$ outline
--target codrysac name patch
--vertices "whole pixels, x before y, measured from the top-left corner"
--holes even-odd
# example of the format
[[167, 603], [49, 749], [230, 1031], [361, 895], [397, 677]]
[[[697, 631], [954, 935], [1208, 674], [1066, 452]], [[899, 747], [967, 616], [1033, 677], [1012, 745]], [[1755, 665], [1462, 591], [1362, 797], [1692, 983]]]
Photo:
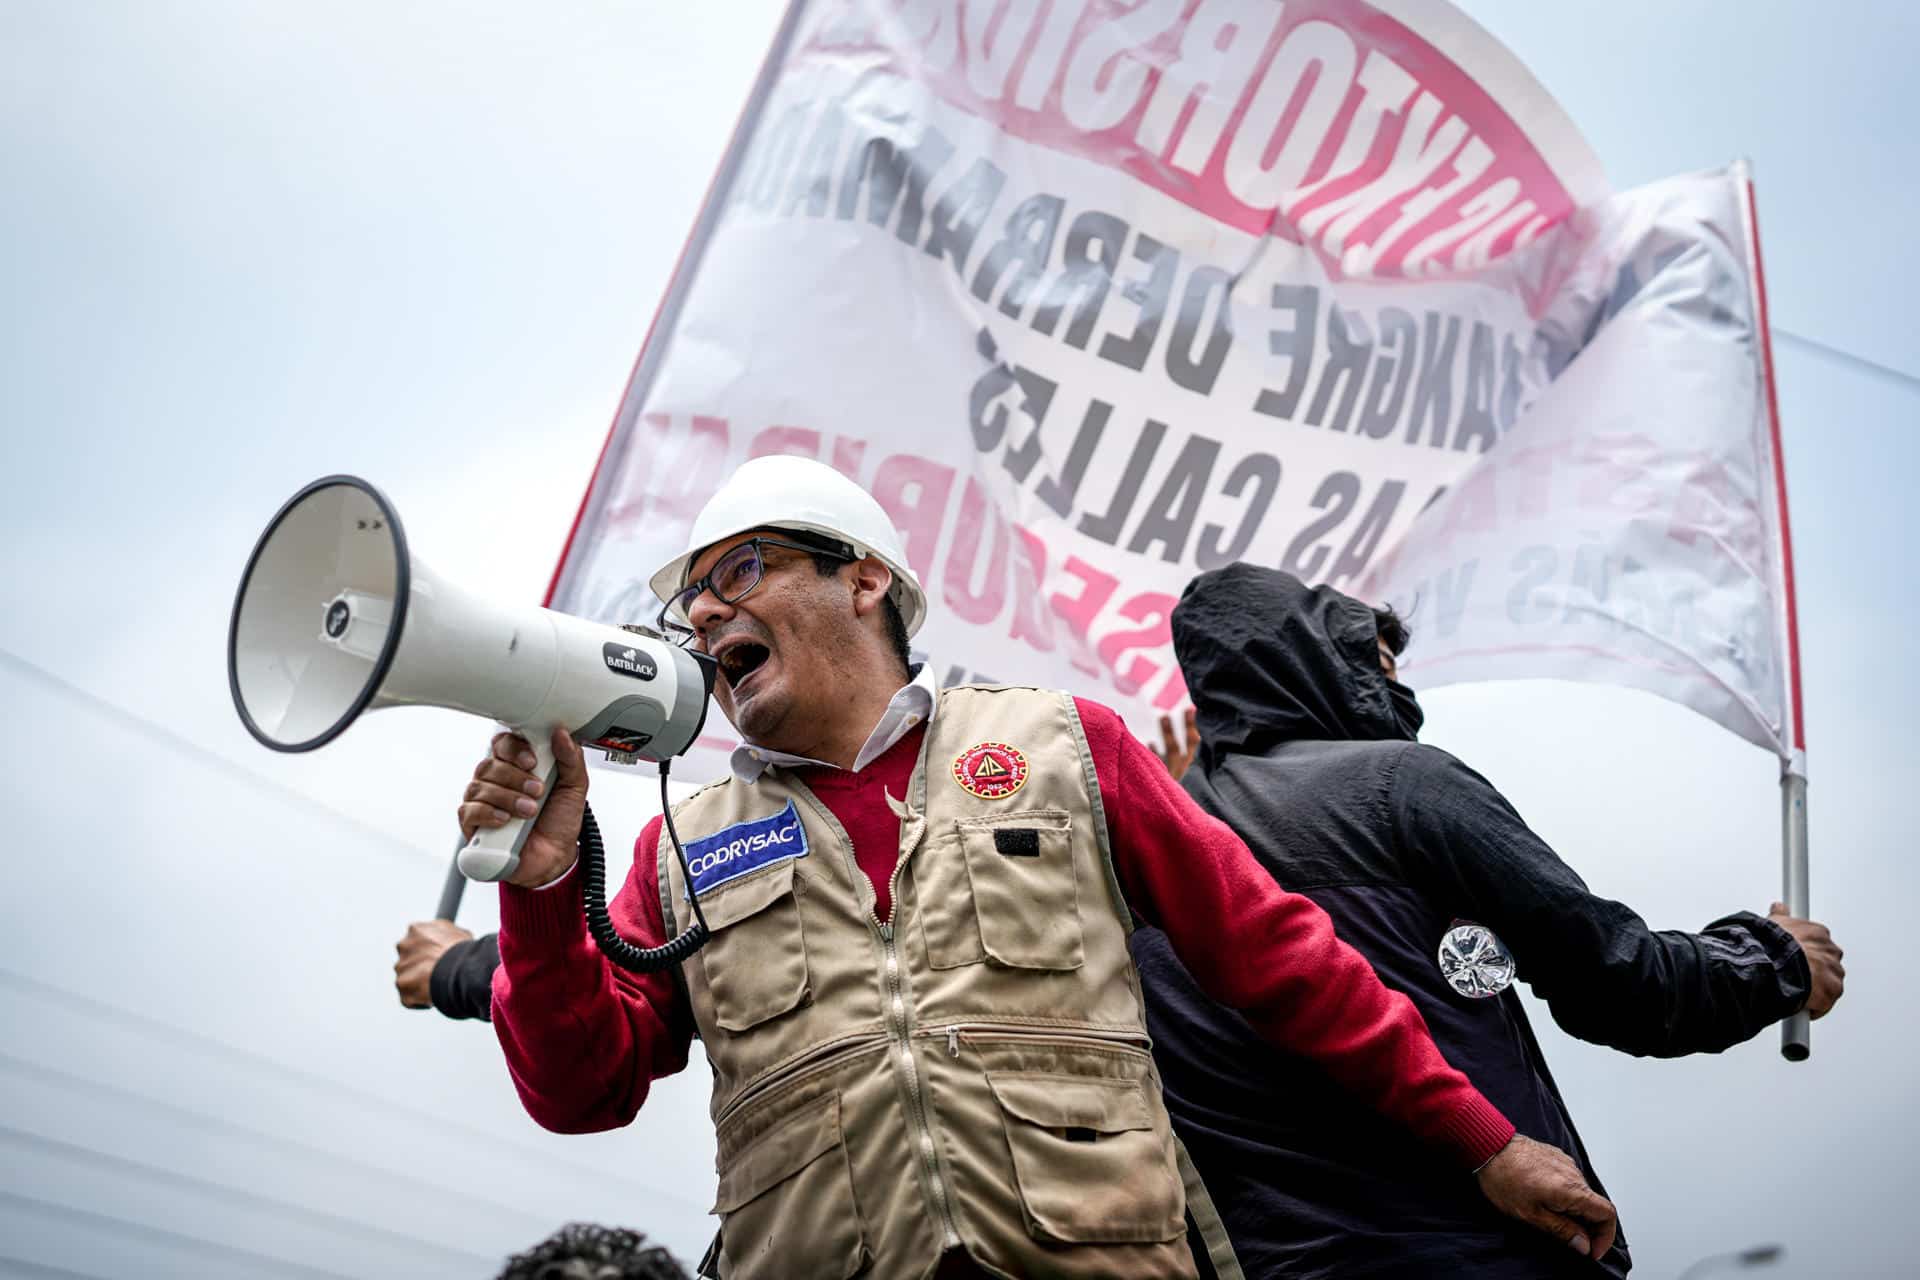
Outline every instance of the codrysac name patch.
[[980, 798], [994, 800], [1006, 798], [1021, 790], [1028, 777], [1028, 764], [1023, 752], [1008, 744], [997, 742], [984, 742], [971, 747], [955, 758], [952, 773], [961, 788]]
[[711, 836], [690, 842], [685, 846], [694, 892], [703, 893], [782, 859], [805, 857], [810, 852], [804, 828], [790, 799], [782, 811], [769, 817], [732, 825]]

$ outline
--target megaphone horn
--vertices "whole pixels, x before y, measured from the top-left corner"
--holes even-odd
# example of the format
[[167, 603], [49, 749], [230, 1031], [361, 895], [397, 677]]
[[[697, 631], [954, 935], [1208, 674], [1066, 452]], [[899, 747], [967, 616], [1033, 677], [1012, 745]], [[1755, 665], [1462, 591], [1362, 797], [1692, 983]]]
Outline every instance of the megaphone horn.
[[[253, 549], [236, 596], [228, 637], [229, 682], [236, 709], [252, 737], [278, 752], [305, 752], [329, 743], [366, 710], [402, 705], [438, 705], [494, 719], [529, 740], [547, 796], [556, 771], [549, 741], [554, 728], [565, 728], [585, 745], [625, 757], [664, 761], [693, 745], [703, 725], [714, 678], [712, 661], [648, 633], [596, 623], [533, 606], [499, 606], [448, 585], [410, 555], [398, 513], [377, 489], [357, 477], [334, 474], [302, 487], [276, 514]], [[535, 818], [515, 818], [500, 828], [479, 831], [458, 855], [459, 868], [471, 879], [497, 880], [512, 876]]]

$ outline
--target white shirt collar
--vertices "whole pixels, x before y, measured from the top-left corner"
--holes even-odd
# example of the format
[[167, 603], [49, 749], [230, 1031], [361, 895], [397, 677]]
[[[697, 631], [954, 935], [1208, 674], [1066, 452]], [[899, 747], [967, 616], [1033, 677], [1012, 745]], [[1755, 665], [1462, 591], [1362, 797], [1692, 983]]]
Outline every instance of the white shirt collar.
[[[897, 690], [852, 764], [854, 773], [863, 770], [915, 728], [932, 720], [937, 704], [938, 685], [930, 664], [921, 664], [908, 684]], [[768, 766], [799, 767], [834, 767], [825, 762], [743, 742], [733, 750], [730, 761], [733, 776], [744, 783], [756, 783]]]

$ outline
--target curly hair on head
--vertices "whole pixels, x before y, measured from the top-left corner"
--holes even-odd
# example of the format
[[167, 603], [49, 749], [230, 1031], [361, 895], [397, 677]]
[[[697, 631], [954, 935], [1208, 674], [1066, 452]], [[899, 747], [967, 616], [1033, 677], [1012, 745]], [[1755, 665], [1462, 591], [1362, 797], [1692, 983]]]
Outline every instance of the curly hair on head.
[[1378, 638], [1385, 642], [1390, 652], [1397, 658], [1403, 653], [1411, 639], [1411, 629], [1391, 606], [1373, 606], [1372, 611], [1376, 620]]
[[570, 1223], [530, 1249], [511, 1257], [497, 1280], [689, 1280], [686, 1272], [665, 1248], [649, 1244], [640, 1232], [585, 1223]]

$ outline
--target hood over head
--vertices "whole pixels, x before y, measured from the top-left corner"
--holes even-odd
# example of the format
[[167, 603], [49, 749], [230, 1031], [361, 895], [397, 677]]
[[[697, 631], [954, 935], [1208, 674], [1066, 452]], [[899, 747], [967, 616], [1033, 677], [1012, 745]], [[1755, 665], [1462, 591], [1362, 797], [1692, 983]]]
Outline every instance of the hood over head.
[[1200, 575], [1189, 583], [1170, 620], [1175, 651], [1195, 706], [1203, 753], [1210, 757], [1225, 752], [1258, 750], [1290, 740], [1411, 740], [1397, 717], [1378, 655], [1376, 621], [1370, 606], [1329, 587], [1309, 587], [1289, 572], [1238, 562]]

